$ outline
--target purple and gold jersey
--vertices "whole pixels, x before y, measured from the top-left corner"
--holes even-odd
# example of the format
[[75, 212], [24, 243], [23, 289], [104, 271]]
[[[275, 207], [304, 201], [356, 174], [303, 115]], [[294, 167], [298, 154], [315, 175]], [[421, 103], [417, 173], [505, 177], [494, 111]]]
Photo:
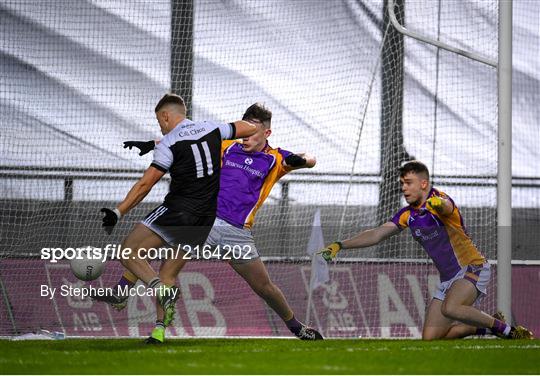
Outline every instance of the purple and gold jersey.
[[439, 215], [435, 210], [426, 208], [426, 203], [419, 207], [407, 206], [400, 210], [391, 220], [401, 230], [409, 227], [413, 238], [420, 243], [433, 261], [440, 274], [442, 283], [452, 278], [466, 265], [481, 265], [487, 261], [476, 247], [466, 231], [461, 213], [451, 198], [442, 192], [432, 188], [427, 198], [437, 196], [449, 200], [453, 205], [453, 212], [446, 216]]
[[218, 196], [217, 217], [218, 217], [237, 227], [244, 228], [250, 228], [253, 223], [255, 214], [269, 194], [274, 184], [288, 172], [283, 165], [283, 159], [293, 153], [278, 148], [274, 149], [267, 144], [264, 150], [260, 152], [245, 152], [241, 143], [233, 141], [222, 141], [222, 168], [220, 180], [220, 187]]

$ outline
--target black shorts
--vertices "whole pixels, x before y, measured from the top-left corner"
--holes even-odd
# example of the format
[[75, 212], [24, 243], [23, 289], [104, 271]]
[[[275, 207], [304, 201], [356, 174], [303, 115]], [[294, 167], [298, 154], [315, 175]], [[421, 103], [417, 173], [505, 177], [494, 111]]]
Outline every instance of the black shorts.
[[171, 246], [175, 247], [187, 245], [194, 247], [198, 245], [202, 246], [205, 242], [215, 220], [215, 216], [200, 216], [184, 211], [174, 211], [162, 205], [160, 205], [147, 215], [141, 223], [150, 229], [158, 235]]

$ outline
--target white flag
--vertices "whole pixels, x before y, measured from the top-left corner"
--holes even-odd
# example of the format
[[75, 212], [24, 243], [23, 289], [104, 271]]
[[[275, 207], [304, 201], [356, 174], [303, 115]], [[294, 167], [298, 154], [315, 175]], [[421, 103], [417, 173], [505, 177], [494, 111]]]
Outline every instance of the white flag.
[[314, 218], [312, 230], [307, 249], [308, 255], [312, 257], [310, 283], [310, 290], [313, 290], [329, 281], [329, 272], [327, 262], [323, 259], [321, 255], [316, 255], [315, 253], [325, 247], [322, 231], [320, 213], [320, 209], [317, 209]]

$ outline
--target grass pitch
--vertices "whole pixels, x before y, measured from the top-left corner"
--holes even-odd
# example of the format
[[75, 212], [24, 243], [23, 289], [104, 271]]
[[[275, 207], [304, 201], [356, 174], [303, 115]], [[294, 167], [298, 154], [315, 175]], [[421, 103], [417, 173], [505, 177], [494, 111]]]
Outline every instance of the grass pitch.
[[169, 340], [163, 345], [145, 345], [139, 339], [68, 339], [59, 341], [0, 341], [0, 368], [3, 374], [141, 374], [168, 374], [363, 374], [540, 374], [540, 340], [517, 341], [505, 340], [472, 340], [424, 342], [417, 340], [330, 340], [311, 342], [282, 339], [189, 339]]

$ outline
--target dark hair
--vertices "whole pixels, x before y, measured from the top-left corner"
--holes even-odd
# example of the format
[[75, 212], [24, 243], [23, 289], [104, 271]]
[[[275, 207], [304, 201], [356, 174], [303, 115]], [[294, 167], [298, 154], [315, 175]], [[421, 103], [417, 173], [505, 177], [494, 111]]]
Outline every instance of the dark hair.
[[425, 174], [427, 178], [428, 182], [429, 180], [429, 171], [426, 165], [423, 163], [417, 160], [413, 160], [413, 161], [406, 162], [405, 164], [401, 166], [399, 170], [400, 174], [400, 177], [403, 177], [410, 173], [421, 174]]
[[169, 104], [174, 104], [178, 105], [182, 107], [184, 111], [185, 114], [186, 110], [186, 107], [183, 98], [175, 94], [168, 94], [170, 93], [166, 94], [160, 99], [155, 108], [155, 112], [157, 113], [159, 111], [165, 106]]
[[269, 128], [271, 123], [272, 112], [261, 103], [254, 103], [246, 110], [242, 118], [242, 120], [254, 119], [264, 123], [265, 127]]

